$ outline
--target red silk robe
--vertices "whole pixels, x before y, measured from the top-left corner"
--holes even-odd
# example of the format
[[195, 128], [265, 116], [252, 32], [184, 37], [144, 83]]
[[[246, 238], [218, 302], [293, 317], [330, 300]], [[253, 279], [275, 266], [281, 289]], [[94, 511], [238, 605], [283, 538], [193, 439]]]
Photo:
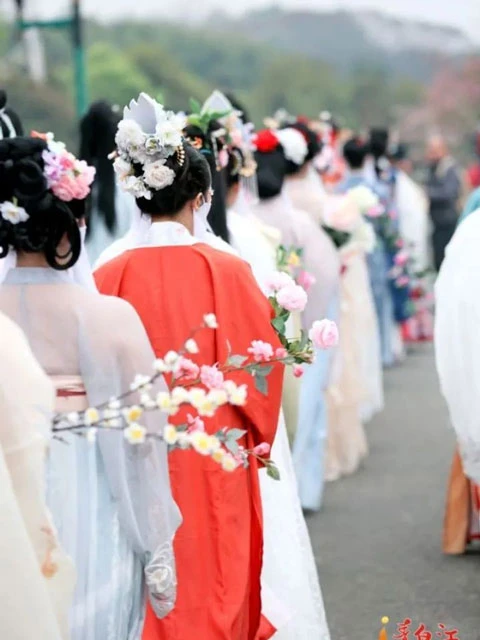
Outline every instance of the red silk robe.
[[[253, 640], [262, 636], [260, 586], [263, 541], [261, 506], [257, 463], [252, 459], [249, 468], [227, 473], [213, 461], [194, 452], [176, 451], [169, 455], [170, 473], [174, 497], [182, 513], [183, 522], [175, 538], [178, 584], [177, 602], [174, 611], [162, 620], [157, 620], [149, 607], [142, 640]], [[215, 313], [219, 324], [217, 331], [204, 329], [196, 338], [201, 353], [195, 358], [198, 364], [224, 363], [228, 355], [228, 342], [233, 354], [246, 354], [251, 341], [257, 339], [279, 346], [277, 337], [270, 324], [271, 312], [270, 305], [257, 286], [249, 267], [239, 259], [203, 244], [189, 246], [146, 247], [127, 252], [100, 268], [95, 275], [100, 292], [128, 300], [139, 313], [157, 357], [162, 357], [170, 349], [179, 350], [193, 328], [201, 324], [204, 314]], [[268, 378], [269, 391], [266, 397], [255, 389], [252, 376], [242, 372], [227, 377], [248, 385], [248, 399], [245, 407], [225, 406], [218, 410], [214, 418], [205, 420], [207, 431], [212, 434], [225, 425], [247, 430], [243, 445], [250, 448], [263, 441], [272, 444], [277, 425], [281, 401], [283, 366], [276, 365]], [[184, 412], [171, 419], [174, 424], [186, 421]]]

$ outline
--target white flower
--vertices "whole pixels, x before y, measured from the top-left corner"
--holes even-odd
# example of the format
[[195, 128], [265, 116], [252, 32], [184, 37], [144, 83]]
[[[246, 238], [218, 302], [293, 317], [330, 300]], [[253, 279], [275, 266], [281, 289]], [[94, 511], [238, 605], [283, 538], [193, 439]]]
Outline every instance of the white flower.
[[291, 127], [288, 127], [284, 129], [276, 130], [275, 134], [279, 140], [284, 150], [285, 157], [296, 165], [300, 166], [304, 164], [308, 151], [308, 146], [305, 138], [299, 131]]
[[26, 222], [29, 218], [29, 216], [25, 209], [9, 201], [6, 201], [0, 204], [0, 213], [4, 220], [8, 221], [12, 224], [15, 225], [22, 222]]
[[89, 428], [86, 434], [86, 438], [88, 442], [93, 444], [94, 443], [96, 442], [97, 432], [97, 428]]
[[151, 377], [146, 375], [137, 374], [133, 382], [130, 386], [130, 390], [135, 391], [140, 389], [144, 390], [148, 390], [152, 388], [151, 381]]
[[171, 398], [174, 405], [180, 406], [181, 404], [188, 403], [190, 399], [190, 395], [188, 390], [181, 386], [173, 388], [171, 394]]
[[206, 397], [206, 393], [205, 390], [197, 387], [195, 387], [189, 390], [189, 400], [191, 405], [196, 408], [199, 404], [203, 403]]
[[116, 398], [111, 398], [111, 399], [108, 404], [109, 409], [114, 410], [119, 410], [121, 407], [121, 402]]
[[176, 427], [168, 423], [164, 428], [163, 433], [163, 438], [166, 444], [171, 445], [176, 444], [179, 436]]
[[143, 414], [143, 409], [137, 405], [133, 405], [133, 406], [126, 408], [123, 413], [126, 421], [129, 423], [136, 423]]
[[139, 147], [144, 145], [145, 139], [145, 135], [138, 123], [132, 120], [124, 119], [119, 122], [115, 140], [118, 147], [123, 150], [130, 150], [131, 147]]
[[167, 353], [164, 358], [165, 365], [168, 367], [167, 371], [170, 371], [178, 362], [180, 358], [179, 354], [173, 350], [168, 352]]
[[79, 420], [79, 416], [78, 412], [69, 412], [66, 417], [67, 421], [71, 424], [77, 424]]
[[153, 189], [160, 190], [169, 186], [174, 182], [175, 176], [175, 172], [164, 164], [164, 160], [157, 160], [157, 161], [149, 163], [144, 166], [144, 180], [147, 185]]
[[133, 197], [138, 198], [144, 198], [148, 200], [152, 199], [152, 193], [148, 189], [141, 178], [139, 178], [133, 175], [131, 175], [119, 180], [119, 183], [123, 191], [130, 193]]
[[248, 391], [246, 384], [240, 386], [236, 386], [235, 389], [229, 392], [229, 404], [236, 406], [243, 406], [246, 404]]
[[170, 371], [170, 369], [163, 359], [157, 358], [159, 359], [156, 359], [153, 366], [154, 370], [158, 373], [165, 373]]
[[124, 436], [130, 444], [142, 444], [146, 441], [147, 430], [142, 426], [136, 423], [132, 423], [128, 428], [124, 430]]
[[204, 322], [207, 327], [211, 329], [215, 329], [218, 328], [217, 318], [216, 317], [214, 313], [211, 313], [204, 315]]
[[86, 425], [91, 425], [99, 421], [100, 417], [99, 413], [97, 409], [92, 407], [93, 408], [88, 408], [85, 412], [84, 416], [84, 420]]
[[147, 409], [152, 409], [156, 407], [155, 403], [147, 391], [140, 394], [140, 402], [141, 406]]
[[186, 341], [185, 346], [186, 351], [191, 354], [197, 354], [199, 353], [199, 349], [197, 344], [195, 340], [194, 339], [190, 339]]
[[190, 434], [190, 441], [194, 449], [199, 453], [206, 456], [211, 454], [216, 448], [216, 441], [219, 441], [216, 437], [208, 435], [206, 432], [196, 431]]
[[172, 415], [176, 414], [178, 411], [178, 407], [173, 401], [171, 397], [169, 392], [160, 392], [157, 394], [156, 401], [157, 407], [163, 412]]
[[232, 472], [237, 468], [238, 464], [234, 457], [230, 454], [228, 453], [223, 456], [221, 463], [222, 468], [226, 471], [231, 472]]
[[103, 412], [102, 417], [105, 422], [105, 426], [111, 428], [122, 427], [122, 420], [117, 409], [108, 409]]
[[212, 453], [212, 459], [216, 462], [220, 464], [222, 463], [223, 459], [227, 454], [225, 450], [221, 447], [217, 449]]
[[360, 211], [364, 214], [369, 210], [379, 205], [379, 199], [377, 195], [368, 187], [364, 185], [360, 185], [353, 188], [348, 191], [347, 195], [354, 200]]
[[130, 176], [133, 172], [133, 168], [131, 163], [121, 157], [117, 157], [113, 164], [115, 173], [117, 174], [120, 180], [124, 180], [126, 177]]
[[215, 404], [219, 407], [224, 405], [228, 403], [228, 395], [225, 389], [211, 389], [208, 394], [208, 398]]
[[176, 443], [180, 449], [187, 450], [190, 446], [190, 435], [186, 432], [177, 432], [178, 434], [178, 438]]
[[190, 390], [189, 395], [190, 403], [198, 412], [200, 416], [205, 417], [213, 417], [218, 406], [206, 393], [203, 389], [199, 388], [195, 388]]

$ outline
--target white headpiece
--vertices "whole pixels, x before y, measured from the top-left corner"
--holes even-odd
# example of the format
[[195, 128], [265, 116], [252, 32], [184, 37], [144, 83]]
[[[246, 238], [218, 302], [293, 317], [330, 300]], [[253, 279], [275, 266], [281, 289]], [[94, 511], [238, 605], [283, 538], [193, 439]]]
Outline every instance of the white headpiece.
[[308, 153], [308, 147], [307, 142], [302, 134], [297, 130], [291, 127], [286, 127], [288, 128], [276, 130], [275, 134], [279, 140], [284, 150], [285, 157], [290, 161], [299, 166], [303, 165]]
[[158, 191], [171, 185], [175, 179], [176, 173], [166, 162], [175, 155], [178, 167], [182, 166], [185, 160], [185, 151], [183, 145], [183, 130], [186, 125], [185, 114], [177, 114], [172, 111], [166, 111], [163, 106], [145, 93], [141, 93], [137, 101], [133, 100], [124, 110], [123, 118], [119, 124], [115, 140], [117, 147], [115, 155], [114, 168], [122, 189], [137, 198], [151, 199], [154, 191]]

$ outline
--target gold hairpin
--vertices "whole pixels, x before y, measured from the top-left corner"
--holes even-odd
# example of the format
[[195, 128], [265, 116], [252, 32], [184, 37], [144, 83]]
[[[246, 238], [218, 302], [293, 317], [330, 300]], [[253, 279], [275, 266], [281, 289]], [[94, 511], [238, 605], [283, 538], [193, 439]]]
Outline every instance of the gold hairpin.
[[176, 149], [176, 153], [178, 165], [181, 167], [184, 165], [185, 161], [185, 149], [183, 143], [181, 143]]

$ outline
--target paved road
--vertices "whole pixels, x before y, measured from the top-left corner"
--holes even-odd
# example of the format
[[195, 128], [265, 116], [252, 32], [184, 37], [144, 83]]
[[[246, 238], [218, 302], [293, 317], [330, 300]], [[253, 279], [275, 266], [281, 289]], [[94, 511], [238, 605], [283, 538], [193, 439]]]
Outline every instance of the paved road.
[[308, 520], [315, 554], [318, 564], [332, 640], [377, 640], [382, 615], [390, 616], [389, 639], [396, 633], [396, 623], [408, 617], [416, 623], [410, 637], [414, 640], [413, 631], [422, 623], [431, 628], [434, 640], [438, 622], [458, 628], [460, 640], [480, 640], [480, 554], [446, 558], [441, 552], [441, 534], [445, 489], [454, 443], [443, 401], [439, 394], [431, 346], [417, 348], [404, 365], [386, 373], [387, 406], [384, 413], [368, 426], [370, 455], [363, 468], [354, 476], [328, 485], [323, 511]]

